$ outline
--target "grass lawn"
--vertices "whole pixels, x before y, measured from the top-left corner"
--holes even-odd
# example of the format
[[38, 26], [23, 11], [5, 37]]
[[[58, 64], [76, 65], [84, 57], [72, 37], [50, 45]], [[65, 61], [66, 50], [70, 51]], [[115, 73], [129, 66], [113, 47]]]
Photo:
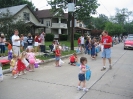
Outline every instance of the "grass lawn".
[[[70, 41], [60, 41], [60, 44], [63, 45], [70, 47], [71, 43]], [[52, 44], [52, 41], [48, 42], [46, 40], [45, 45], [48, 46]], [[74, 40], [74, 47], [77, 47], [78, 46], [77, 41], [78, 40]]]
[[[44, 57], [40, 55], [36, 56], [37, 59], [43, 60], [47, 60], [53, 58], [51, 57]], [[62, 56], [68, 55], [71, 54], [72, 54], [76, 51], [69, 50], [71, 51], [64, 51], [62, 52]], [[11, 68], [10, 67], [10, 65], [8, 64], [4, 65], [2, 68], [3, 70]]]

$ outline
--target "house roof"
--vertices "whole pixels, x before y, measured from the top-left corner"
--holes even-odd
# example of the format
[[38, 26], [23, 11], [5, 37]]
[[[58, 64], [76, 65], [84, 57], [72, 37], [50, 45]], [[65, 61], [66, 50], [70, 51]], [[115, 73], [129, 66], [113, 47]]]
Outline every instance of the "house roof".
[[12, 14], [10, 15], [15, 15], [16, 14], [22, 9], [28, 5], [26, 4], [22, 5], [20, 5], [11, 7], [3, 8], [0, 9], [0, 13], [7, 13], [7, 10], [10, 10], [8, 11]]
[[[35, 15], [36, 14], [38, 18], [50, 18], [54, 17], [54, 13], [53, 15], [51, 11], [49, 10], [51, 9], [46, 9], [48, 10], [41, 10], [35, 11]], [[64, 13], [64, 15], [62, 17], [66, 19], [68, 18], [68, 13]]]
[[0, 9], [0, 13], [7, 13], [7, 11], [8, 9], [10, 13], [13, 17], [14, 16], [26, 7], [28, 7], [28, 8], [36, 18], [39, 22], [39, 20], [38, 17], [36, 15], [27, 4], [25, 4], [21, 5], [15, 6], [3, 8]]

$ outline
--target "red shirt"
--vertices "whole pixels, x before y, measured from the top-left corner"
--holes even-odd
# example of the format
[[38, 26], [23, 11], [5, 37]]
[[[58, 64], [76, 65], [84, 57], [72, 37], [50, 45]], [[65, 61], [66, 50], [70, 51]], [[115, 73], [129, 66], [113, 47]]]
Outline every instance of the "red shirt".
[[60, 50], [55, 50], [55, 56], [60, 56]]
[[[110, 36], [103, 36], [101, 42], [102, 43], [111, 43], [112, 41], [112, 37]], [[104, 48], [110, 48], [112, 46], [110, 45], [104, 45]]]
[[38, 36], [35, 37], [35, 42], [36, 42], [40, 43], [41, 41], [40, 37]]
[[81, 44], [81, 40], [79, 38], [78, 40], [78, 44]]
[[75, 56], [73, 54], [70, 58], [70, 62], [75, 62]]

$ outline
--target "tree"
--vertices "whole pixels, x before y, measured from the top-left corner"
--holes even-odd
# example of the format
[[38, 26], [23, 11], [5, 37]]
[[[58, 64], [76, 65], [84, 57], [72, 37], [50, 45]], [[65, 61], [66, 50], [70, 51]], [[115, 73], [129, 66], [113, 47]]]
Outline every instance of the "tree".
[[115, 35], [119, 35], [123, 33], [124, 31], [123, 27], [119, 24], [110, 22], [107, 22], [105, 26], [105, 31], [106, 29], [109, 33], [109, 34], [114, 36]]
[[8, 9], [6, 13], [1, 13], [0, 16], [0, 32], [3, 32], [7, 37], [8, 38], [13, 35], [14, 34], [12, 34], [14, 29], [18, 29], [20, 34], [26, 34], [30, 31], [30, 27], [27, 23], [26, 25], [25, 22], [21, 21], [17, 21], [17, 23], [14, 17], [13, 19], [13, 17], [9, 11]]
[[[67, 8], [68, 3], [72, 3], [70, 2], [75, 1], [75, 11], [74, 15], [75, 13], [75, 18], [77, 18], [77, 20], [84, 21], [82, 20], [86, 20], [91, 17], [91, 14], [95, 14], [96, 12], [97, 7], [98, 9], [99, 3], [98, 5], [97, 0], [51, 0], [47, 2], [49, 3], [47, 4], [50, 4], [52, 9], [53, 14], [54, 13], [58, 12], [59, 13], [58, 15], [62, 14], [65, 12], [62, 10], [66, 10]], [[72, 17], [71, 13], [68, 13], [68, 36], [69, 34], [68, 39], [70, 39], [70, 21], [72, 18]]]
[[2, 8], [14, 6], [25, 4], [29, 4], [28, 5], [33, 11], [35, 8], [35, 7], [33, 3], [27, 0], [0, 0], [0, 8]]

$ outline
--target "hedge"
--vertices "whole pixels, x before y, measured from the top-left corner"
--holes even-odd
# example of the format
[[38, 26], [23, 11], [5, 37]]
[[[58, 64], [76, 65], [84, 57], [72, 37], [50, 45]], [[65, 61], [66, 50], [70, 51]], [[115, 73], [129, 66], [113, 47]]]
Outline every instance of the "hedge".
[[64, 34], [63, 34], [61, 35], [60, 35], [59, 39], [60, 37], [60, 41], [67, 41], [68, 35]]
[[78, 33], [75, 33], [74, 35], [74, 39], [77, 40], [78, 40], [78, 38], [82, 35]]
[[54, 34], [50, 33], [46, 34], [45, 40], [48, 41], [53, 41], [54, 39]]

